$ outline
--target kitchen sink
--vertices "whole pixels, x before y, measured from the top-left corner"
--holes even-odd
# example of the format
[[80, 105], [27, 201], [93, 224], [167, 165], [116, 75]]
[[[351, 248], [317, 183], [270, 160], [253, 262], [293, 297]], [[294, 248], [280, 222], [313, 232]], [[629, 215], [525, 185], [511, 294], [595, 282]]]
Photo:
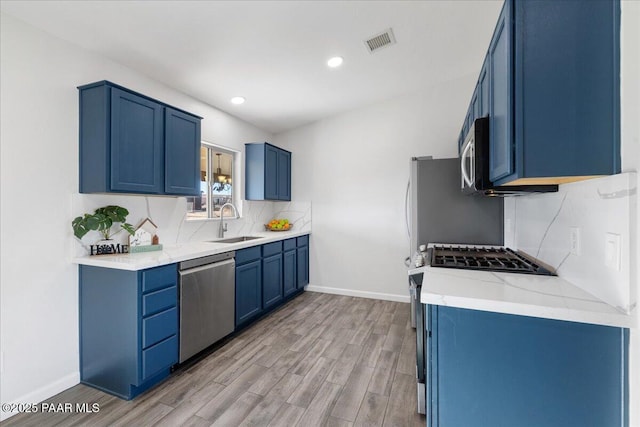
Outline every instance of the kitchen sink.
[[256, 236], [240, 236], [236, 237], [228, 238], [224, 239], [208, 241], [211, 243], [236, 243], [253, 240], [262, 238], [264, 237]]

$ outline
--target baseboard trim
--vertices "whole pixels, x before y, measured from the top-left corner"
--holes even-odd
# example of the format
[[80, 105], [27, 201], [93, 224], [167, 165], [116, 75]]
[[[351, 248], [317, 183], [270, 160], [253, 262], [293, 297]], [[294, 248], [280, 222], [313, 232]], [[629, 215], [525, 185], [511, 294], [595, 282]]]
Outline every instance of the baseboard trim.
[[409, 303], [410, 299], [409, 295], [400, 295], [356, 290], [309, 285], [305, 287], [305, 291], [324, 293], [358, 297], [373, 299], [407, 303]]
[[[41, 402], [69, 388], [79, 384], [79, 372], [75, 372], [59, 379], [19, 398], [15, 399], [9, 403], [20, 404], [33, 404]], [[0, 421], [5, 420], [19, 413], [20, 412], [10, 412], [0, 411]]]

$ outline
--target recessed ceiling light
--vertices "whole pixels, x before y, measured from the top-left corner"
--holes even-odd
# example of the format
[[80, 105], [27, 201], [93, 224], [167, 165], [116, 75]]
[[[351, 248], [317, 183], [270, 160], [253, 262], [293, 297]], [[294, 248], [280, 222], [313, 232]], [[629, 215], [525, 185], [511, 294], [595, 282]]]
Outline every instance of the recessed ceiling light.
[[338, 56], [334, 57], [333, 57], [328, 60], [327, 65], [332, 68], [335, 68], [340, 66], [343, 62], [343, 58]]
[[237, 96], [230, 99], [231, 103], [238, 105], [242, 104], [245, 102], [245, 98], [241, 96]]

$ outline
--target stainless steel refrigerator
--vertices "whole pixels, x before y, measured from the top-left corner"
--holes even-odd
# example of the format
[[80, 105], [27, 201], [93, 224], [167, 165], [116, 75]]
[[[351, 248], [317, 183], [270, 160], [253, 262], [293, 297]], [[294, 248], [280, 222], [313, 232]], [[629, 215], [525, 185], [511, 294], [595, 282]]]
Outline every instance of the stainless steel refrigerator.
[[[461, 173], [459, 158], [435, 159], [428, 157], [411, 158], [410, 182], [407, 191], [407, 228], [410, 242], [408, 263], [413, 267], [412, 255], [418, 249], [419, 245], [433, 243], [503, 245], [503, 199], [498, 197], [489, 197], [477, 195], [467, 195], [461, 192]], [[424, 415], [426, 398], [425, 379], [426, 371], [424, 337], [417, 333], [417, 370], [418, 412]], [[422, 306], [419, 302], [422, 275], [414, 275], [409, 278], [411, 301], [412, 325], [419, 330], [423, 329], [424, 316]]]

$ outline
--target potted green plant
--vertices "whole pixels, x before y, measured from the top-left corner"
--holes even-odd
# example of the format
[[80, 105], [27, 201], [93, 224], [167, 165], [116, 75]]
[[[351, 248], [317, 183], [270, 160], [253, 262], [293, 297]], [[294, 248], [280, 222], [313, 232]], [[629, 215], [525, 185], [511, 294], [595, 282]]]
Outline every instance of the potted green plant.
[[[72, 222], [72, 227], [75, 235], [78, 239], [82, 239], [89, 231], [97, 231], [103, 236], [103, 241], [96, 244], [96, 254], [102, 254], [120, 252], [120, 245], [113, 245], [110, 241], [112, 236], [124, 230], [132, 235], [136, 232], [131, 224], [126, 223], [126, 218], [129, 213], [127, 209], [116, 205], [110, 205], [96, 209], [93, 214], [86, 214], [75, 218]], [[113, 226], [120, 222], [120, 227], [114, 233]], [[94, 255], [94, 248], [92, 244], [91, 249], [91, 254]]]

